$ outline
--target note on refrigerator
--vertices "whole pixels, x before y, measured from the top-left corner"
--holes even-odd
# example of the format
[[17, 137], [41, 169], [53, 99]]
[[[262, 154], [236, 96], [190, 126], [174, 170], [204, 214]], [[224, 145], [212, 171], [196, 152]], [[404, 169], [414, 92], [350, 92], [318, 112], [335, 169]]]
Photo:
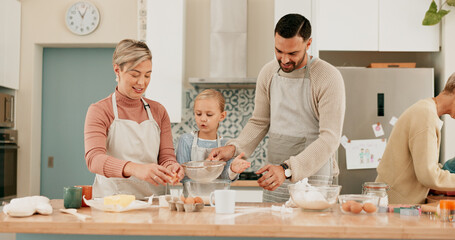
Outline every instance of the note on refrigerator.
[[380, 161], [385, 150], [386, 144], [386, 139], [367, 139], [363, 140], [351, 140], [346, 146], [346, 165], [348, 170], [353, 169], [364, 169], [377, 168]]
[[390, 124], [390, 125], [394, 126], [398, 120], [394, 115], [389, 122]]
[[373, 130], [376, 137], [379, 137], [384, 135], [384, 131], [382, 126], [381, 123], [378, 122], [378, 123], [372, 125]]

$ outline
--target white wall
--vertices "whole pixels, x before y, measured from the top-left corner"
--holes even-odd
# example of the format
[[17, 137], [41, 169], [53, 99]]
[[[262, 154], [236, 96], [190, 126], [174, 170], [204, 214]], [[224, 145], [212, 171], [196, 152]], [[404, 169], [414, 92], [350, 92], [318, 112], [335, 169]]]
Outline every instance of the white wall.
[[[16, 97], [17, 103], [16, 127], [19, 134], [18, 139], [20, 148], [18, 152], [18, 196], [40, 194], [41, 117], [42, 57], [43, 47], [114, 47], [117, 42], [125, 38], [137, 38], [137, 0], [89, 0], [99, 8], [101, 18], [98, 29], [90, 35], [84, 36], [78, 36], [71, 33], [65, 26], [65, 14], [68, 7], [76, 1], [73, 0], [22, 0], [22, 20], [20, 82]], [[62, 89], [62, 91], [70, 91], [70, 89]]]
[[[455, 35], [455, 15], [452, 8], [450, 13], [445, 16], [442, 21], [441, 56], [442, 60], [439, 62], [442, 66], [442, 73], [440, 77], [440, 85], [443, 89], [443, 87], [448, 78], [455, 70], [455, 41], [454, 43]], [[455, 120], [450, 117], [447, 114], [444, 118], [444, 122], [443, 131], [444, 131], [443, 138], [441, 157], [442, 162], [444, 162], [451, 158], [455, 157]]]

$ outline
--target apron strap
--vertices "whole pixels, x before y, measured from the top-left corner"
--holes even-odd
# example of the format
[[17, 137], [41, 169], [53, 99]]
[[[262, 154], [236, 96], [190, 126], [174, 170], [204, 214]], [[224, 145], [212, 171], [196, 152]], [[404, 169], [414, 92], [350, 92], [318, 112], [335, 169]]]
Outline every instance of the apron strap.
[[150, 105], [141, 97], [141, 99], [143, 103], [145, 109], [147, 113], [149, 120], [153, 119], [153, 116], [150, 109]]
[[115, 119], [118, 119], [118, 112], [116, 100], [116, 96], [115, 91], [112, 95], [112, 101], [114, 116]]
[[[112, 102], [114, 115], [115, 119], [118, 119], [118, 112], [116, 100], [116, 96], [115, 91], [112, 95]], [[141, 99], [143, 103], [145, 109], [147, 113], [149, 120], [154, 118], [153, 117], [153, 116], [150, 109], [150, 105], [141, 97]]]

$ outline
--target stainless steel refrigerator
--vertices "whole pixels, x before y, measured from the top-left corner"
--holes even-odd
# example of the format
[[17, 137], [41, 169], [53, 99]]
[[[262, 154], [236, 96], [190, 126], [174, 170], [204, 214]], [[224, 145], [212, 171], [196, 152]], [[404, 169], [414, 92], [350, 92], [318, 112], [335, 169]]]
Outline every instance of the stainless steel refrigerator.
[[[394, 115], [397, 118], [410, 106], [421, 99], [432, 97], [434, 96], [434, 72], [433, 68], [371, 68], [349, 67], [338, 67], [343, 77], [346, 90], [346, 111], [343, 129], [343, 133], [348, 139], [353, 140], [388, 138], [389, 137], [393, 127], [389, 122]], [[361, 193], [363, 182], [374, 181], [377, 175], [376, 169], [358, 169], [348, 170], [346, 166], [346, 151], [344, 147], [340, 145], [338, 152], [338, 161], [340, 169], [340, 174], [338, 178], [338, 182], [342, 187], [341, 193], [345, 194], [350, 193]], [[384, 136], [376, 137], [371, 125], [380, 122], [384, 131]]]

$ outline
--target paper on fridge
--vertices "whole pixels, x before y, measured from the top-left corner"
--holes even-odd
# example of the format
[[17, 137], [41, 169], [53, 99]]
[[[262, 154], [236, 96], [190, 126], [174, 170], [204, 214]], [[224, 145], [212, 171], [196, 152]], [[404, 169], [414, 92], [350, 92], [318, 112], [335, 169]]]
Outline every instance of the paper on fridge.
[[345, 135], [343, 135], [340, 140], [340, 143], [345, 149], [347, 145], [349, 141], [349, 140]]
[[378, 122], [378, 123], [373, 124], [372, 126], [374, 133], [376, 137], [379, 137], [384, 135], [383, 127], [382, 127], [381, 123]]
[[397, 119], [394, 115], [389, 122], [390, 125], [394, 126], [398, 120], [398, 117]]
[[386, 144], [386, 139], [367, 139], [363, 140], [351, 140], [346, 146], [346, 163], [347, 169], [364, 169], [377, 168], [385, 150]]

